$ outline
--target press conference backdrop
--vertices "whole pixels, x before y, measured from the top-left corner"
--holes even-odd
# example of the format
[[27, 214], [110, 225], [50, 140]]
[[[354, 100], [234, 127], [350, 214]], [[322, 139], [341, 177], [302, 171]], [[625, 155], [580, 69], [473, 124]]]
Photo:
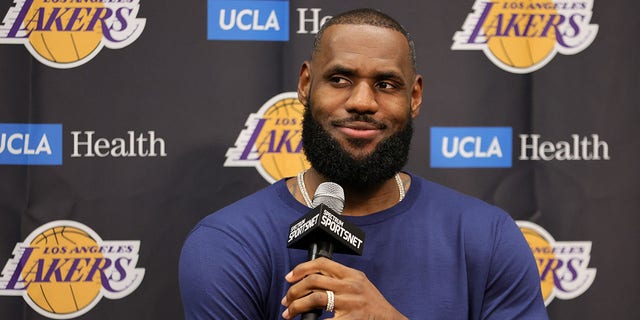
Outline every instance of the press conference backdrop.
[[300, 1], [0, 0], [0, 138], [0, 314], [2, 319], [183, 319], [177, 280], [177, 265], [181, 245], [191, 227], [204, 216], [283, 177], [291, 176], [309, 165], [301, 154], [299, 124], [302, 108], [294, 95], [299, 67], [308, 56], [314, 35], [325, 20], [344, 10], [363, 6], [381, 9], [401, 21], [415, 38], [419, 72], [425, 76], [423, 110], [415, 122], [415, 134], [407, 170], [504, 208], [518, 222], [537, 260], [547, 310], [552, 319], [640, 319], [640, 284], [639, 216], [640, 193], [639, 62], [640, 4], [631, 0], [431, 1]]

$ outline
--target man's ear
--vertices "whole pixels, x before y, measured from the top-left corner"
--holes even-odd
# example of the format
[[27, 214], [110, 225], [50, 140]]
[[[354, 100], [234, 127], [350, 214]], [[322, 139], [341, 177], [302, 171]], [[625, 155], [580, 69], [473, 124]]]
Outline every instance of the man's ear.
[[298, 95], [298, 100], [303, 104], [301, 105], [307, 106], [308, 102], [310, 85], [311, 80], [310, 77], [310, 61], [306, 61], [302, 64], [299, 76], [297, 91]]
[[423, 84], [423, 80], [421, 75], [416, 75], [416, 77], [412, 88], [411, 97], [411, 114], [412, 118], [417, 117], [420, 111], [421, 106], [422, 102]]

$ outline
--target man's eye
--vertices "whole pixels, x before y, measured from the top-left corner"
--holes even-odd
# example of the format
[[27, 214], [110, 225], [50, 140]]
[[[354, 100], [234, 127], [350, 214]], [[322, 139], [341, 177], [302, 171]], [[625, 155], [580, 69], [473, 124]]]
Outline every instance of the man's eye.
[[377, 85], [378, 88], [385, 89], [391, 89], [396, 87], [391, 83], [387, 82], [386, 82], [379, 82]]
[[329, 81], [334, 84], [339, 85], [347, 85], [351, 82], [346, 78], [338, 76], [334, 76], [329, 78]]
[[331, 82], [336, 83], [345, 83], [346, 81], [347, 80], [341, 77], [331, 77], [330, 80]]

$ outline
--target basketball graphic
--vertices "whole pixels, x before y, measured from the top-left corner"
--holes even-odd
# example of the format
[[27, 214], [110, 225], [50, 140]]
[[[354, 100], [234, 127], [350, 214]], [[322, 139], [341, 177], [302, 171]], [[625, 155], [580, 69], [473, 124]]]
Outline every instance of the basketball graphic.
[[593, 0], [586, 0], [579, 3], [571, 3], [548, 0], [531, 0], [515, 1], [497, 0], [493, 1], [481, 0], [476, 0], [473, 5], [473, 11], [468, 14], [460, 31], [454, 32], [452, 50], [481, 50], [492, 63], [506, 71], [519, 74], [529, 73], [538, 70], [550, 62], [557, 53], [568, 55], [574, 55], [587, 48], [594, 40], [598, 31], [598, 25], [591, 23], [590, 19], [593, 12]]
[[305, 107], [298, 101], [296, 92], [286, 92], [277, 95], [268, 100], [257, 112], [250, 115], [247, 120], [246, 127], [240, 134], [236, 142], [235, 147], [229, 148], [226, 155], [227, 159], [224, 164], [225, 167], [255, 167], [265, 180], [272, 183], [286, 177], [294, 176], [299, 172], [310, 167], [302, 149], [302, 121]]
[[301, 127], [304, 110], [304, 106], [295, 98], [289, 97], [277, 101], [266, 111], [264, 116], [267, 120], [260, 135], [256, 144], [259, 154], [261, 154], [260, 162], [265, 172], [275, 180], [296, 175], [300, 171], [305, 169], [310, 166], [301, 149]]
[[105, 241], [89, 227], [76, 221], [66, 220], [58, 220], [44, 224], [28, 235], [24, 242], [17, 243], [12, 258], [8, 260], [0, 276], [0, 295], [13, 296], [22, 296], [26, 303], [34, 310], [47, 318], [60, 319], [71, 319], [89, 312], [104, 297], [111, 299], [122, 299], [138, 288], [143, 279], [145, 270], [136, 266], [139, 255], [140, 241], [135, 240]]
[[[527, 68], [535, 65], [545, 60], [549, 55], [554, 53], [554, 48], [556, 44], [555, 30], [551, 28], [546, 29], [532, 26], [532, 24], [543, 24], [543, 21], [535, 21], [542, 16], [549, 16], [553, 19], [559, 17], [552, 1], [548, 0], [533, 0], [523, 1], [525, 5], [521, 7], [519, 3], [504, 0], [495, 2], [495, 6], [502, 10], [492, 10], [489, 14], [483, 28], [487, 34], [499, 34], [489, 38], [487, 45], [493, 56], [506, 65], [517, 68]], [[516, 27], [507, 29], [512, 19], [517, 19]], [[496, 27], [502, 30], [489, 30]], [[516, 30], [521, 34], [515, 34]]]
[[550, 233], [540, 226], [528, 221], [515, 221], [519, 227], [530, 247], [537, 265], [540, 281], [541, 292], [545, 305], [549, 305], [554, 298], [566, 300], [578, 297], [588, 289], [595, 279], [596, 269], [588, 267], [592, 245], [590, 241], [556, 241]]
[[[91, 281], [85, 281], [90, 271], [82, 265], [67, 262], [59, 268], [61, 279], [55, 275], [50, 277], [50, 282], [31, 283], [27, 289], [27, 294], [36, 305], [46, 311], [59, 314], [72, 313], [83, 309], [96, 299], [102, 287], [100, 274], [94, 274]], [[102, 259], [103, 255], [99, 252], [91, 253], [89, 248], [97, 248], [97, 243], [88, 233], [75, 227], [63, 226], [48, 229], [37, 236], [29, 245], [34, 248], [38, 248], [30, 257], [47, 263], [43, 269], [47, 270], [55, 263], [59, 266], [65, 261], [73, 261], [77, 258], [86, 259]], [[23, 270], [23, 277], [27, 278], [31, 270]], [[79, 281], [57, 281], [66, 279]]]
[[[520, 229], [533, 252], [536, 259], [544, 259], [541, 261], [553, 261], [557, 260], [552, 247], [548, 240], [544, 238], [536, 231], [528, 227], [521, 226]], [[541, 280], [541, 288], [543, 299], [545, 301], [550, 297], [554, 287], [554, 280], [552, 276], [548, 276]], [[539, 274], [543, 274], [543, 265], [538, 263], [538, 270]]]
[[83, 30], [95, 20], [86, 12], [100, 12], [104, 10], [104, 3], [100, 1], [65, 2], [65, 9], [75, 13], [73, 8], [80, 8], [77, 16], [70, 13], [60, 15], [60, 24], [54, 22], [48, 30], [38, 30], [38, 24], [47, 23], [51, 14], [60, 9], [60, 3], [43, 0], [35, 0], [26, 16], [35, 18], [28, 21], [27, 29], [32, 30], [29, 36], [29, 42], [35, 51], [43, 58], [55, 63], [69, 63], [79, 61], [90, 55], [100, 44], [103, 37], [101, 20], [97, 18], [93, 26], [93, 30]]
[[93, 59], [105, 47], [112, 49], [121, 49], [136, 41], [143, 31], [146, 23], [146, 19], [137, 17], [140, 7], [140, 0], [81, 0], [13, 0], [15, 5], [8, 10], [3, 19], [0, 15], [0, 44], [23, 44], [34, 58], [45, 65], [55, 68], [64, 69], [74, 68], [84, 64]]

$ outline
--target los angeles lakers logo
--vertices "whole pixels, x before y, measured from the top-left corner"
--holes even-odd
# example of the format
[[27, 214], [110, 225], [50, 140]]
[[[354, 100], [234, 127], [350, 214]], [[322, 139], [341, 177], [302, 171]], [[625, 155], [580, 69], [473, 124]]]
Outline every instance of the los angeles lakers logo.
[[127, 46], [135, 41], [143, 31], [147, 19], [136, 18], [139, 8], [139, 0], [126, 0], [122, 1], [106, 0], [14, 0], [15, 6], [9, 9], [0, 28], [0, 44], [24, 44], [30, 53], [39, 61], [48, 66], [56, 68], [71, 68], [79, 66], [93, 59], [101, 50], [105, 46], [111, 49], [119, 49]]
[[45, 224], [34, 231], [21, 243], [17, 244], [13, 252], [13, 258], [9, 259], [2, 271], [0, 279], [0, 295], [21, 296], [36, 311], [44, 316], [55, 319], [70, 319], [86, 313], [94, 307], [103, 296], [112, 299], [120, 299], [134, 291], [140, 284], [144, 276], [145, 270], [136, 267], [140, 245], [140, 241], [104, 241], [91, 229], [85, 225], [74, 221], [59, 220]]
[[593, 0], [578, 1], [568, 0], [531, 0], [523, 1], [501, 0], [490, 1], [482, 0], [476, 0], [473, 7], [474, 11], [467, 16], [461, 31], [454, 33], [452, 50], [482, 50], [493, 63], [504, 70], [514, 73], [529, 73], [537, 70], [549, 63], [558, 52], [565, 55], [571, 55], [579, 53], [589, 46], [595, 38], [598, 31], [598, 25], [590, 24], [592, 14]]
[[596, 269], [588, 267], [592, 242], [588, 241], [557, 241], [544, 229], [536, 224], [526, 221], [516, 221], [519, 226], [533, 253], [540, 273], [542, 295], [546, 306], [555, 298], [566, 300], [575, 298], [584, 293], [592, 284], [596, 275]]
[[296, 92], [286, 92], [275, 96], [265, 103], [258, 112], [250, 115], [245, 123], [246, 127], [239, 135], [234, 147], [227, 149], [225, 167], [255, 167], [265, 180], [272, 183], [285, 177], [293, 176], [302, 170], [310, 167], [302, 149], [302, 120], [305, 107], [298, 101]]

